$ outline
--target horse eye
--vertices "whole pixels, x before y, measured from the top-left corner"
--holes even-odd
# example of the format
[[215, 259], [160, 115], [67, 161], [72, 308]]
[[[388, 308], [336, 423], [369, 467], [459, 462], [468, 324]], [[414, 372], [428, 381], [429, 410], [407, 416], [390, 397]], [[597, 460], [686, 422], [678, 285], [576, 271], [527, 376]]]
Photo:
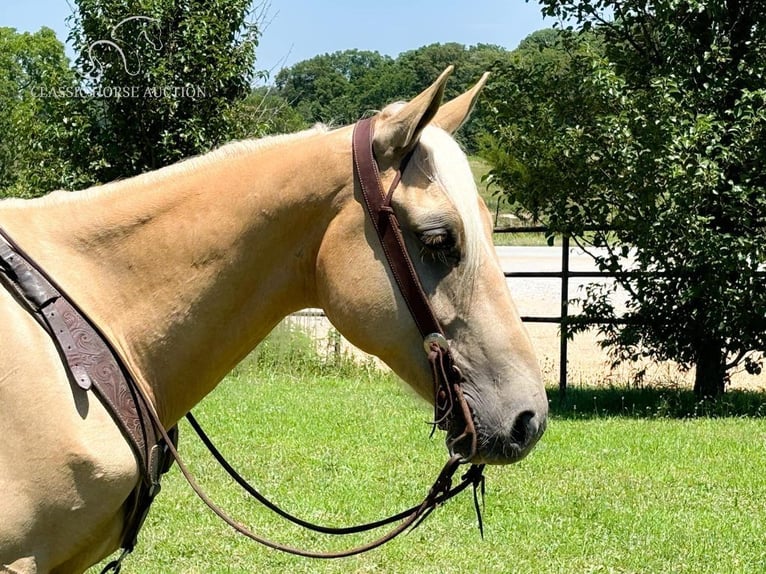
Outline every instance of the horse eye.
[[421, 234], [421, 241], [426, 248], [437, 250], [443, 250], [449, 248], [454, 247], [454, 241], [448, 231], [442, 227], [437, 229], [427, 230]]
[[425, 231], [420, 234], [420, 240], [422, 244], [421, 256], [429, 256], [432, 260], [437, 260], [450, 265], [459, 263], [460, 259], [459, 251], [454, 237], [450, 231], [444, 228], [438, 228]]

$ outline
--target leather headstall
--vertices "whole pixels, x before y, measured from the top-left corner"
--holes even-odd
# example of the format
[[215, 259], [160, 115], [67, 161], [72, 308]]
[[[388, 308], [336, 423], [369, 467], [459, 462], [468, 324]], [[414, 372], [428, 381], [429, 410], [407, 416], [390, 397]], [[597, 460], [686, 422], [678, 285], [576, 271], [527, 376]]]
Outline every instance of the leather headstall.
[[383, 189], [377, 162], [374, 156], [373, 141], [374, 118], [365, 118], [356, 123], [353, 136], [354, 169], [360, 186], [366, 209], [376, 231], [393, 276], [420, 333], [431, 368], [434, 385], [434, 425], [444, 430], [461, 431], [457, 436], [453, 436], [448, 446], [452, 453], [463, 441], [468, 443], [467, 452], [462, 453], [464, 462], [470, 461], [477, 452], [477, 437], [470, 408], [462, 392], [463, 376], [456, 364], [441, 326], [425, 293], [405, 244], [399, 223], [391, 203], [394, 192], [401, 180], [402, 174], [411, 156], [412, 150], [402, 161], [386, 194]]

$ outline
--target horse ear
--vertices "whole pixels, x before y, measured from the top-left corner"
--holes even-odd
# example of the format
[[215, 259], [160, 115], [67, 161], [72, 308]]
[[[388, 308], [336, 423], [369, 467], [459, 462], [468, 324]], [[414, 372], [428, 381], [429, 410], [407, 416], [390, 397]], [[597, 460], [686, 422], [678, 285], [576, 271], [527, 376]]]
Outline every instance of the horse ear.
[[373, 141], [375, 153], [379, 161], [384, 159], [393, 160], [406, 154], [417, 142], [422, 130], [435, 116], [441, 103], [447, 78], [452, 72], [455, 66], [449, 66], [441, 74], [433, 84], [409, 102], [402, 104], [392, 104], [384, 109], [375, 122]]
[[468, 118], [489, 76], [489, 72], [485, 72], [477, 83], [468, 91], [441, 106], [433, 119], [433, 123], [453, 135]]

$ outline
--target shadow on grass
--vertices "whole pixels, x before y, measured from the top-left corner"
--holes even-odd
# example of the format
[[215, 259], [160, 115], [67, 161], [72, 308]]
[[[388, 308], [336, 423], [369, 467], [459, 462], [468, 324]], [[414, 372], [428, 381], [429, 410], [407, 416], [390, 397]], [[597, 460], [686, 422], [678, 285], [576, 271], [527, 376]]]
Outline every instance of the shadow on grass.
[[653, 418], [671, 418], [678, 419], [707, 417], [711, 418], [732, 417], [766, 417], [766, 392], [760, 391], [730, 390], [719, 399], [714, 401], [698, 401], [691, 390], [672, 388], [622, 388], [612, 387], [600, 388], [574, 387], [568, 389], [563, 397], [558, 388], [547, 390], [551, 416], [562, 419], [586, 419], [606, 417]]

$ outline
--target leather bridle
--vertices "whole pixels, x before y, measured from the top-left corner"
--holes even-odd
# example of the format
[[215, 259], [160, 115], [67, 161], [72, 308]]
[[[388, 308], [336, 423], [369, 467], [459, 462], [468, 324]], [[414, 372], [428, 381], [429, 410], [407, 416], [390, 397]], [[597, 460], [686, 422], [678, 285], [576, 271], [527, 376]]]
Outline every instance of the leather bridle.
[[399, 184], [404, 170], [412, 154], [411, 150], [402, 160], [387, 193], [384, 192], [373, 147], [373, 133], [374, 117], [359, 120], [355, 126], [352, 143], [355, 176], [360, 186], [365, 207], [376, 231], [392, 274], [421, 335], [433, 376], [434, 408], [434, 425], [444, 430], [450, 430], [450, 425], [462, 417], [463, 432], [453, 439], [447, 447], [453, 452], [460, 442], [467, 441], [470, 447], [463, 457], [466, 463], [477, 454], [477, 436], [471, 411], [462, 391], [463, 376], [456, 364], [441, 326], [425, 293], [405, 244], [398, 220], [391, 204], [394, 193]]

